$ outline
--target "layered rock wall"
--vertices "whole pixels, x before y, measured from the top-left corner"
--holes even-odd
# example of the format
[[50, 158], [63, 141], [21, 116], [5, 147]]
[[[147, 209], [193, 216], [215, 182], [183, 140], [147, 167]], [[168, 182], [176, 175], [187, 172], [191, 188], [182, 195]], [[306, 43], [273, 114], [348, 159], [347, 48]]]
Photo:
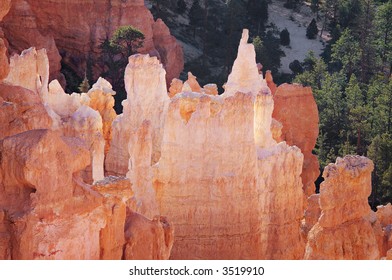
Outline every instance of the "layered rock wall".
[[[302, 204], [303, 192], [300, 177], [303, 157], [298, 148], [288, 146], [284, 143], [276, 144], [272, 137], [270, 129], [272, 119], [273, 99], [264, 79], [258, 73], [253, 45], [247, 43], [247, 31], [244, 31], [235, 63], [224, 94], [220, 96], [213, 96], [191, 90], [202, 91], [191, 74], [182, 89], [182, 93], [175, 94], [170, 101], [164, 129], [160, 162], [155, 168], [154, 186], [160, 211], [163, 215], [171, 217], [175, 228], [175, 239], [171, 259], [238, 259], [273, 258], [298, 259], [303, 256], [304, 244], [300, 230], [300, 224], [304, 209]], [[290, 176], [280, 176], [282, 170]]]
[[[99, 45], [104, 39], [109, 38], [118, 27], [126, 25], [132, 25], [141, 30], [145, 36], [144, 47], [139, 51], [159, 57], [168, 72], [167, 81], [170, 82], [173, 78], [178, 77], [184, 65], [182, 48], [170, 32], [166, 25], [160, 20], [155, 21], [142, 0], [133, 0], [123, 1], [119, 0], [87, 1], [82, 1], [73, 0], [69, 1], [59, 0], [52, 1], [46, 0], [41, 1], [29, 0], [12, 0], [11, 9], [1, 24], [6, 38], [10, 41], [9, 51], [14, 52], [19, 52], [32, 46], [38, 49], [46, 48], [49, 57], [51, 68], [51, 79], [59, 79], [60, 63], [61, 58], [63, 63], [74, 70], [81, 77], [85, 74], [87, 61], [96, 66], [99, 61], [100, 52]], [[93, 75], [97, 78], [102, 71], [99, 67], [95, 67]]]

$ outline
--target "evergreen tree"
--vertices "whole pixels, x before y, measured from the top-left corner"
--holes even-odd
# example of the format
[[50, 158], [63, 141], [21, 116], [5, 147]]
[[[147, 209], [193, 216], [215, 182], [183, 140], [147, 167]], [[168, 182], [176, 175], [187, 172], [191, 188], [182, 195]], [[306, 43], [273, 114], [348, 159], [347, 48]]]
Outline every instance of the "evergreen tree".
[[318, 29], [317, 24], [315, 19], [313, 18], [311, 22], [307, 28], [306, 33], [306, 35], [308, 39], [315, 39], [318, 33]]
[[373, 173], [372, 182], [372, 193], [370, 198], [370, 202], [373, 208], [374, 208], [378, 205], [387, 203], [392, 201], [392, 158], [392, 136], [386, 133], [381, 135], [377, 135], [373, 140], [369, 147], [368, 156], [371, 160], [372, 158], [375, 168]]
[[286, 46], [290, 45], [290, 34], [286, 27], [285, 29], [283, 29], [280, 33], [280, 44]]
[[354, 37], [349, 29], [346, 29], [342, 34], [338, 41], [333, 45], [332, 50], [332, 57], [333, 61], [339, 63], [341, 68], [343, 69], [348, 78], [349, 78], [356, 68], [359, 66], [360, 60], [362, 56], [362, 52], [360, 48], [359, 43]]
[[363, 139], [370, 129], [368, 125], [368, 109], [366, 106], [363, 93], [360, 87], [357, 78], [353, 73], [345, 90], [347, 104], [348, 122], [348, 127], [346, 130], [347, 138], [351, 137], [355, 139], [356, 145], [356, 154], [364, 154], [365, 150], [363, 144]]
[[380, 58], [381, 62], [382, 71], [385, 72], [387, 77], [392, 74], [392, 1], [388, 1], [380, 6], [377, 11], [375, 21], [376, 36], [377, 40], [376, 42], [378, 54]]
[[101, 60], [104, 64], [104, 72], [102, 73], [103, 77], [108, 78], [112, 84], [113, 88], [117, 93], [115, 97], [116, 103], [115, 108], [117, 112], [122, 112], [121, 101], [126, 98], [126, 94], [124, 84], [124, 74], [125, 68], [128, 62], [128, 57], [137, 52], [143, 45], [145, 37], [141, 31], [131, 26], [122, 26], [115, 31], [111, 39], [106, 39], [99, 45], [102, 52]]

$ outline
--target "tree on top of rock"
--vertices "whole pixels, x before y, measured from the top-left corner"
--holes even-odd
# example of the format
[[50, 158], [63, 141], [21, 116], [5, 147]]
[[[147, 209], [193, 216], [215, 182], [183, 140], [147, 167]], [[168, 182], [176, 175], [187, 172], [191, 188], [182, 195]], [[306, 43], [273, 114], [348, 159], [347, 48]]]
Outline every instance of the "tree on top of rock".
[[100, 44], [100, 48], [102, 51], [102, 55], [101, 59], [104, 65], [104, 71], [102, 76], [108, 79], [112, 84], [113, 88], [117, 93], [115, 97], [116, 103], [115, 108], [117, 112], [121, 112], [121, 101], [125, 99], [126, 96], [124, 82], [124, 74], [125, 68], [128, 62], [128, 57], [136, 53], [143, 46], [145, 37], [141, 31], [132, 26], [123, 26], [118, 28], [110, 39], [106, 39]]
[[138, 29], [131, 26], [122, 26], [117, 29], [114, 33], [110, 41], [110, 45], [113, 50], [123, 55], [127, 58], [131, 55], [136, 53], [138, 49], [142, 47], [144, 42], [145, 37], [143, 33]]

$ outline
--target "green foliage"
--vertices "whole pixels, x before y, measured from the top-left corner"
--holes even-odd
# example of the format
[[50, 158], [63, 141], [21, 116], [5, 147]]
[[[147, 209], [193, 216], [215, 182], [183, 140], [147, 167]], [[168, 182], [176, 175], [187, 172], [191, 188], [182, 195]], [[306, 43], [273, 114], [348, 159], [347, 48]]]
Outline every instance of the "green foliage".
[[289, 64], [290, 71], [291, 70], [295, 75], [303, 73], [304, 70], [301, 64], [298, 60], [295, 60], [293, 61]]
[[115, 54], [120, 54], [120, 55], [128, 57], [133, 54], [137, 52], [138, 49], [142, 47], [145, 39], [144, 35], [141, 31], [136, 28], [132, 26], [120, 26], [114, 33], [112, 37], [109, 42], [110, 42], [109, 48], [111, 48], [111, 52]]
[[391, 75], [392, 69], [392, 1], [388, 1], [380, 6], [377, 11], [375, 20], [376, 36], [376, 43], [377, 51], [381, 61], [381, 71], [386, 71], [387, 75]]
[[115, 102], [116, 100], [115, 108], [117, 112], [122, 112], [121, 101], [126, 98], [126, 94], [124, 84], [124, 74], [125, 68], [128, 62], [128, 57], [138, 52], [138, 49], [142, 47], [145, 39], [144, 34], [139, 30], [131, 26], [122, 26], [114, 32], [112, 38], [106, 39], [99, 45], [102, 52], [101, 59], [103, 63], [104, 73], [103, 71], [102, 76], [108, 79], [117, 93], [115, 96]]
[[308, 26], [306, 32], [306, 37], [309, 39], [315, 39], [318, 33], [318, 29], [317, 24], [315, 19], [313, 18], [309, 25]]
[[290, 34], [286, 27], [285, 29], [283, 29], [280, 33], [280, 44], [284, 46], [286, 46], [290, 45]]
[[337, 62], [344, 71], [349, 77], [353, 73], [354, 69], [358, 67], [361, 58], [362, 52], [360, 48], [359, 43], [352, 35], [349, 29], [346, 29], [342, 34], [338, 41], [333, 45], [332, 50], [332, 56], [333, 62]]
[[384, 133], [386, 134], [377, 135], [373, 140], [369, 147], [369, 151], [368, 154], [369, 158], [373, 160], [375, 167], [373, 174], [373, 187], [372, 194], [370, 200], [372, 207], [374, 207], [380, 204], [385, 204], [392, 201], [392, 138], [391, 134]]
[[274, 26], [273, 26], [265, 32], [263, 37], [257, 36], [253, 39], [253, 44], [255, 45], [256, 57], [256, 61], [261, 63], [263, 65], [263, 69], [267, 70], [271, 70], [272, 74], [276, 76], [278, 72], [281, 65], [281, 57], [285, 56], [284, 52], [280, 48], [280, 44], [279, 33], [278, 29]]

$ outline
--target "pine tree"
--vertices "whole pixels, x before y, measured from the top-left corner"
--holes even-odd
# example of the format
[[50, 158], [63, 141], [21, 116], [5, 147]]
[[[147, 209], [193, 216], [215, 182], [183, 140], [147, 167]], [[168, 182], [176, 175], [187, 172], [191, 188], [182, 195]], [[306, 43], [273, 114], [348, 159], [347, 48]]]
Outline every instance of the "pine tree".
[[375, 24], [377, 43], [377, 50], [380, 57], [382, 69], [386, 74], [387, 77], [392, 74], [392, 1], [388, 1], [380, 6], [377, 11], [375, 20]]
[[355, 139], [356, 145], [356, 154], [364, 154], [363, 139], [370, 129], [368, 122], [368, 109], [365, 103], [364, 96], [357, 79], [354, 73], [350, 78], [349, 82], [345, 90], [347, 104], [348, 124], [346, 131], [347, 134]]
[[360, 47], [359, 43], [352, 34], [350, 29], [346, 29], [342, 34], [338, 41], [332, 46], [332, 58], [334, 62], [340, 63], [341, 68], [343, 69], [348, 78], [349, 78], [354, 71], [359, 65], [362, 55], [362, 51]]
[[280, 44], [286, 46], [290, 45], [290, 34], [286, 27], [285, 29], [283, 29], [280, 33]]
[[315, 19], [313, 18], [311, 22], [307, 28], [306, 33], [306, 37], [309, 39], [315, 39], [318, 33], [318, 29], [317, 24]]

